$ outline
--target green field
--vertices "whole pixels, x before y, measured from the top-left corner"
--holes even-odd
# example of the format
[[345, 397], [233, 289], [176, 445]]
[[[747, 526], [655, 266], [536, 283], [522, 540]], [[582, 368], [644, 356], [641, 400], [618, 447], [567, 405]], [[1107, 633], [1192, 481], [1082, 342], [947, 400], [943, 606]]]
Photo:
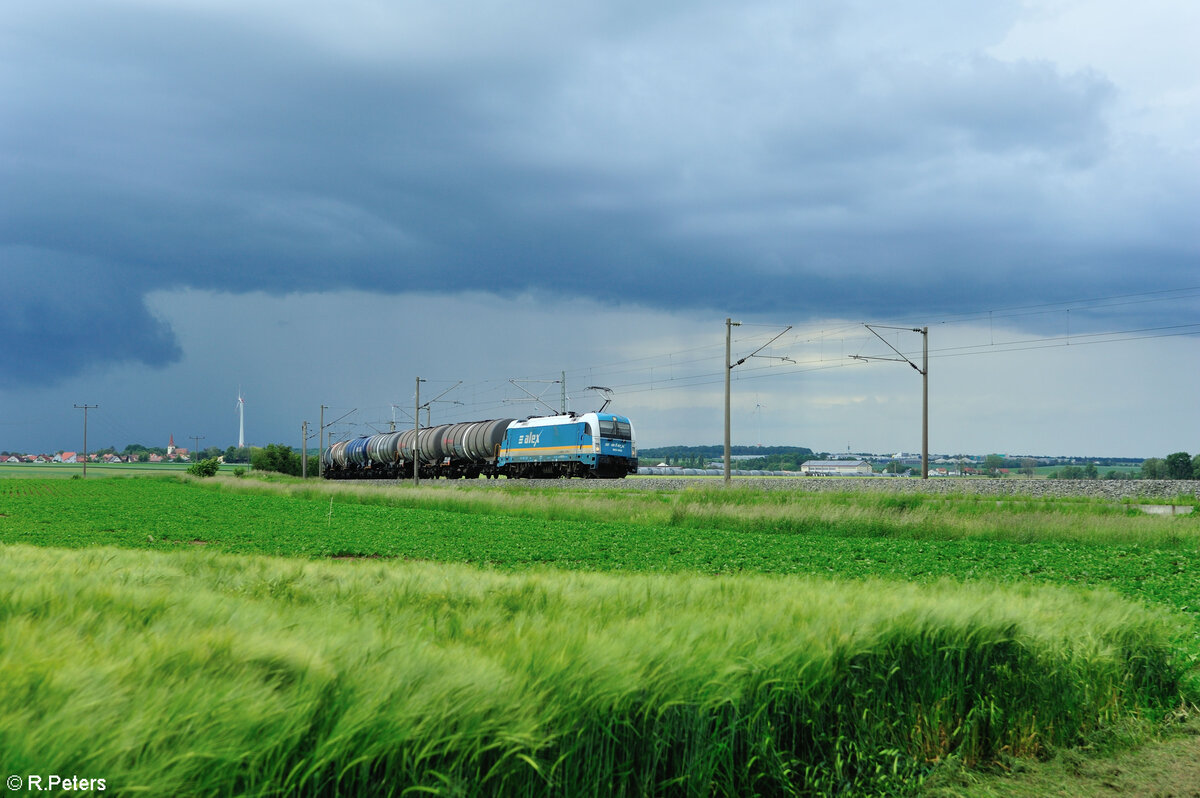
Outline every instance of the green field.
[[[1102, 478], [1110, 472], [1115, 472], [1123, 478], [1137, 479], [1141, 473], [1141, 465], [1116, 465], [1114, 466], [1097, 466], [1097, 471], [1100, 478]], [[1035, 468], [1035, 475], [1038, 477], [1047, 477], [1052, 474], [1059, 473], [1063, 471], [1064, 466], [1060, 465], [1054, 466], [1039, 466]]]
[[[189, 463], [164, 462], [162, 463], [87, 463], [87, 478], [119, 476], [150, 476], [186, 473]], [[28, 464], [0, 463], [0, 478], [57, 479], [82, 477], [84, 470], [83, 463], [48, 463]], [[223, 464], [220, 469], [225, 473], [231, 473], [235, 468], [250, 469], [246, 464]]]
[[1200, 517], [1151, 517], [1110, 502], [705, 489], [572, 491], [511, 485], [426, 487], [301, 484], [296, 480], [142, 478], [93, 480], [85, 480], [0, 480], [0, 542], [3, 548], [0, 763], [9, 772], [67, 772], [108, 778], [117, 792], [229, 795], [399, 793], [410, 786], [432, 794], [751, 794], [910, 793], [947, 763], [978, 767], [1006, 756], [1042, 758], [1061, 747], [1148, 736], [1156, 719], [1200, 696], [1195, 667], [1200, 660]]

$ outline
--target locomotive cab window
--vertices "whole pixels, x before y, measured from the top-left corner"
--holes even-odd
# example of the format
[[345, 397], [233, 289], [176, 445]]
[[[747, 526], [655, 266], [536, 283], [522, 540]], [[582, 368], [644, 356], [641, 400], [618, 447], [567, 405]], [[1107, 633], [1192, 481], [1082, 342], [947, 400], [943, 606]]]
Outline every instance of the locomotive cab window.
[[601, 437], [613, 439], [628, 440], [632, 439], [631, 425], [626, 421], [615, 419], [599, 419]]

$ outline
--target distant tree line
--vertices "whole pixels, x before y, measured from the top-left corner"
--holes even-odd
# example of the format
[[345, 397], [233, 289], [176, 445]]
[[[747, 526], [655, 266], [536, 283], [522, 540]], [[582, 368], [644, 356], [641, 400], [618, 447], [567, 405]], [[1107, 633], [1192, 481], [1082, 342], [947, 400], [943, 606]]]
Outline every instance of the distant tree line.
[[[1064, 465], [1057, 471], [1050, 474], [1051, 479], [1099, 479], [1099, 469], [1095, 463], [1089, 463], [1083, 466], [1073, 465]], [[1115, 479], [1120, 472], [1113, 470], [1106, 475], [1105, 479]]]
[[[242, 447], [230, 446], [224, 449], [215, 446], [211, 446], [191, 454], [192, 460], [215, 459], [224, 458], [225, 463], [250, 463], [250, 447]], [[147, 462], [151, 454], [157, 454], [164, 457], [168, 455], [165, 447], [148, 447], [137, 443], [128, 445], [119, 452], [112, 446], [95, 452], [102, 455], [108, 453], [119, 454], [125, 457], [134, 457], [141, 462]]]
[[[754, 459], [740, 459], [737, 468], [755, 470], [798, 470], [800, 464], [815, 457], [813, 451], [807, 447], [787, 446], [754, 446], [740, 445], [730, 447], [731, 456], [755, 455]], [[702, 468], [712, 462], [722, 460], [724, 456], [724, 445], [704, 446], [674, 446], [639, 449], [639, 460], [644, 466], [664, 462], [670, 465], [687, 468]]]
[[[195, 465], [208, 461], [232, 464], [247, 464], [258, 470], [269, 471], [299, 476], [302, 470], [301, 452], [286, 444], [271, 444], [265, 447], [242, 447], [230, 446], [224, 449], [213, 446], [194, 452], [189, 452], [189, 460]], [[100, 448], [89, 453], [100, 456], [111, 454], [120, 455], [126, 458], [132, 457], [136, 462], [148, 462], [152, 454], [167, 458], [167, 448], [157, 446], [147, 446], [135, 443], [127, 445], [122, 451], [112, 447]], [[318, 455], [309, 455], [308, 473], [314, 477], [317, 473]]]
[[774, 454], [759, 458], [739, 460], [737, 467], [745, 470], [798, 471], [803, 463], [818, 458], [811, 452], [806, 453], [796, 453], [788, 453]]
[[[1149, 458], [1141, 462], [1140, 470], [1136, 472], [1111, 469], [1103, 474], [1103, 479], [1119, 479], [1200, 480], [1200, 454], [1193, 456], [1181, 451], [1169, 455], [1165, 458]], [[1084, 466], [1066, 465], [1049, 475], [1051, 479], [1094, 479], [1102, 478], [1095, 463], [1090, 463]]]
[[1191, 457], [1187, 452], [1181, 451], [1167, 455], [1166, 458], [1149, 458], [1143, 462], [1141, 472], [1142, 479], [1162, 479], [1177, 480], [1200, 479], [1200, 453]]

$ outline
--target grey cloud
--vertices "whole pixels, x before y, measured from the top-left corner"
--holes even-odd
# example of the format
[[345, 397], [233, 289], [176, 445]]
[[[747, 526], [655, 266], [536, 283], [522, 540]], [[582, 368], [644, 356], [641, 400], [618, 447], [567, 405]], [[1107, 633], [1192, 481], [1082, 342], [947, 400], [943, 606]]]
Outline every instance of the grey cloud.
[[[1103, 242], [1071, 238], [1078, 214], [1120, 214], [1119, 200], [1089, 196], [1082, 210], [1059, 196], [1060, 182], [1101, 171], [1110, 141], [1104, 115], [1115, 90], [1101, 74], [1061, 72], [1049, 63], [997, 61], [983, 52], [1011, 23], [1018, 6], [1002, 2], [954, 19], [921, 7], [880, 11], [871, 4], [642, 6], [597, 4], [539, 14], [526, 5], [407, 7], [297, 5], [281, 20], [265, 6], [56, 4], [23, 9], [14, 19], [15, 46], [4, 54], [0, 115], [17, 123], [0, 128], [0, 178], [9, 189], [0, 199], [0, 268], [20, 274], [22, 313], [43, 314], [57, 307], [56, 287], [28, 271], [35, 266], [91, 286], [88, 308], [121, 304], [131, 313], [122, 331], [66, 327], [53, 347], [34, 337], [5, 364], [5, 372], [67, 374], [89, 363], [135, 359], [158, 365], [179, 355], [169, 330], [146, 313], [140, 299], [149, 290], [172, 287], [280, 293], [357, 288], [382, 292], [486, 290], [511, 294], [532, 287], [607, 301], [682, 308], [737, 307], [871, 315], [901, 304], [1015, 299], [1033, 290], [1059, 292], [1090, 264], [1097, 284], [1120, 287], [1136, 281], [1128, 265], [1144, 258], [1186, 263], [1188, 248], [1155, 236], [1120, 257], [1097, 259]], [[947, 272], [962, 284], [944, 288]]]
[[121, 285], [119, 271], [97, 261], [19, 247], [0, 247], [0, 263], [4, 277], [5, 313], [0, 314], [0, 374], [4, 374], [9, 386], [54, 384], [66, 376], [100, 365], [132, 360], [156, 367], [176, 362], [182, 354], [167, 325], [147, 311], [140, 286]]

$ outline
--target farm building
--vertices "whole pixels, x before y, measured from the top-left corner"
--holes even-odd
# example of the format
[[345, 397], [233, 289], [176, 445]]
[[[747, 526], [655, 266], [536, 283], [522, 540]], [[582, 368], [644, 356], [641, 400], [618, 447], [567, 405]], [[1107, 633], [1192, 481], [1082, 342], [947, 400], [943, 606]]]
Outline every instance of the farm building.
[[800, 466], [801, 474], [816, 476], [854, 476], [871, 475], [873, 470], [870, 464], [864, 460], [814, 460], [805, 462]]

